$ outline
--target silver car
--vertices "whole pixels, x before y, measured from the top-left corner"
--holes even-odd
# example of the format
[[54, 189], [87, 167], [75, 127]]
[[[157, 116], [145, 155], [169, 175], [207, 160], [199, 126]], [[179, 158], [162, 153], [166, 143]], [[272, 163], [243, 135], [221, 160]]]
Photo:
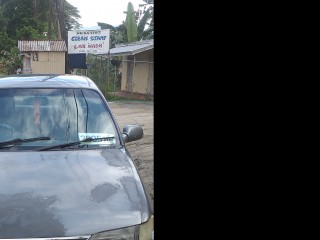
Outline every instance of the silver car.
[[119, 239], [148, 240], [153, 238], [153, 212], [145, 189], [138, 172], [125, 144], [143, 138], [143, 129], [138, 125], [126, 125], [121, 132], [105, 98], [93, 81], [84, 76], [68, 75], [14, 75], [0, 78], [0, 239], [69, 239], [114, 240]]

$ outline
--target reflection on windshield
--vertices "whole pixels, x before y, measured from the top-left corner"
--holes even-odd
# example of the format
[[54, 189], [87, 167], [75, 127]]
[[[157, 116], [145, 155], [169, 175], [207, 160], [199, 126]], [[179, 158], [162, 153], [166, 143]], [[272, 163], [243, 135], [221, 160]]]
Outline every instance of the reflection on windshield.
[[9, 141], [16, 138], [32, 138], [40, 136], [47, 136], [52, 139], [49, 141], [44, 141], [21, 144], [21, 147], [26, 146], [48, 146], [54, 144], [59, 144], [81, 140], [85, 137], [90, 137], [94, 138], [107, 136], [116, 137], [114, 141], [101, 143], [93, 142], [92, 145], [113, 144], [118, 143], [115, 127], [106, 106], [98, 93], [92, 90], [84, 89], [0, 89], [0, 103], [1, 107], [0, 116], [0, 142], [5, 141]]

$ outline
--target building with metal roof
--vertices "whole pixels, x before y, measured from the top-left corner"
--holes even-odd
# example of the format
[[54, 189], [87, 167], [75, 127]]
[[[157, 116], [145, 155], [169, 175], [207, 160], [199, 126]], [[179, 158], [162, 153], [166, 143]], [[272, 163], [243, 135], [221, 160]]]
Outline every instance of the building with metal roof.
[[22, 40], [18, 42], [18, 47], [23, 59], [22, 74], [65, 74], [65, 55], [67, 51], [66, 44], [64, 40]]
[[118, 95], [125, 96], [138, 96], [136, 97], [141, 98], [153, 99], [154, 91], [154, 73], [153, 69], [154, 65], [154, 39], [149, 39], [151, 40], [146, 40], [123, 44], [117, 44], [115, 48], [111, 48], [109, 55], [105, 54], [96, 54], [97, 56], [101, 56], [107, 58], [110, 56], [110, 59], [121, 59], [121, 63], [118, 69], [118, 73], [121, 74], [121, 92], [118, 92]]

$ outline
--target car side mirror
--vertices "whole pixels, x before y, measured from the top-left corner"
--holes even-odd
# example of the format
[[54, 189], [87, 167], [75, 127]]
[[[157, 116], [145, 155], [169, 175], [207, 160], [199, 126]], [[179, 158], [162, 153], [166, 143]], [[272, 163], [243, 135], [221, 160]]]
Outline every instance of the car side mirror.
[[123, 129], [123, 133], [122, 134], [123, 140], [125, 143], [135, 141], [141, 139], [143, 136], [143, 129], [138, 125], [125, 125]]

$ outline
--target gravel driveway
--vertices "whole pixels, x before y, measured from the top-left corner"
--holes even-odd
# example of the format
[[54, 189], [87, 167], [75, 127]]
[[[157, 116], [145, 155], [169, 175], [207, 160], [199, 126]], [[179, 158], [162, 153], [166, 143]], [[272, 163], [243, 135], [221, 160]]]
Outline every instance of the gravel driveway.
[[154, 112], [153, 114], [154, 107], [153, 102], [129, 101], [116, 101], [108, 103], [118, 123], [121, 130], [122, 130], [124, 125], [129, 124], [136, 124], [140, 125], [143, 129], [144, 133], [144, 137], [137, 141], [126, 144], [136, 165], [143, 182], [150, 196], [152, 208], [153, 208], [154, 188]]

